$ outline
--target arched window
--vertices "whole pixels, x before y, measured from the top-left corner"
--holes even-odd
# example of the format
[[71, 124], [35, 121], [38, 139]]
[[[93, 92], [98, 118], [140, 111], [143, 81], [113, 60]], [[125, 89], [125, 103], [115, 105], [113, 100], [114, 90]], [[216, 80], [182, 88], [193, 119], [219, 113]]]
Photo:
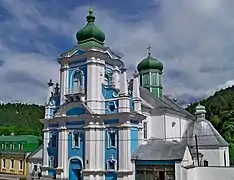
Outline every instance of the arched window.
[[143, 133], [144, 139], [147, 139], [147, 122], [143, 122]]
[[149, 85], [149, 74], [145, 74], [144, 77], [144, 83], [145, 85]]
[[156, 74], [152, 74], [152, 83], [153, 85], [157, 85], [157, 75]]
[[79, 70], [80, 71], [76, 71], [73, 76], [73, 84], [74, 82], [73, 87], [73, 91], [74, 93], [78, 93], [82, 92], [82, 89], [84, 85], [84, 79], [83, 72]]

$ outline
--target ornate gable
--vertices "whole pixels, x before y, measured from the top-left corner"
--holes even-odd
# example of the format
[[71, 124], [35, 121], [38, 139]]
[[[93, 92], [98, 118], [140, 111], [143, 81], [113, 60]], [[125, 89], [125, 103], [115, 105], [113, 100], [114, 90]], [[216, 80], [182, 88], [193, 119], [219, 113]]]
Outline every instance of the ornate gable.
[[72, 103], [68, 103], [64, 105], [60, 108], [58, 110], [56, 114], [55, 113], [55, 117], [68, 116], [76, 116], [86, 114], [93, 114], [93, 113], [84, 103], [80, 102], [70, 102]]

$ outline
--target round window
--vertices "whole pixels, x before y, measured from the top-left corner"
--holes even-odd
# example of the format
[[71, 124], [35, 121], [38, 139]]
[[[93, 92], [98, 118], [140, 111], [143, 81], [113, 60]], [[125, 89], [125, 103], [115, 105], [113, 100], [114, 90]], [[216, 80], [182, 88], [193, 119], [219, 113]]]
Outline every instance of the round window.
[[115, 109], [115, 105], [114, 104], [110, 104], [109, 107], [109, 109], [112, 113]]

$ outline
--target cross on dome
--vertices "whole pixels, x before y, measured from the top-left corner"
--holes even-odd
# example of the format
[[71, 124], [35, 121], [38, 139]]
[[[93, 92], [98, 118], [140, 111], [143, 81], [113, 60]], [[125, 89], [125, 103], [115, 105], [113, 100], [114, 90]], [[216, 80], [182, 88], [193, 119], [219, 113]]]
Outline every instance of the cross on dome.
[[152, 49], [151, 45], [148, 45], [147, 49], [148, 51], [149, 56], [151, 53], [151, 47]]

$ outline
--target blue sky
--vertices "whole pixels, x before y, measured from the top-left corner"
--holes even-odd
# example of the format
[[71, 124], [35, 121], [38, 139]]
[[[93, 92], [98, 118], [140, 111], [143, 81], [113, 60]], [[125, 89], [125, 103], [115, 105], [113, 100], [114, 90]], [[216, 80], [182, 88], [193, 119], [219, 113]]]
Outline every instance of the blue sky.
[[[116, 1], [104, 0], [93, 0], [94, 11], [97, 18], [96, 24], [106, 33], [106, 45], [124, 54], [123, 60], [129, 68], [129, 76], [139, 61], [147, 56], [146, 48], [150, 44], [152, 48], [152, 54], [163, 62], [165, 68], [163, 78], [164, 92], [170, 96], [177, 97], [180, 103], [186, 104], [209, 95], [217, 90], [234, 84], [234, 51], [234, 12], [232, 8], [234, 4], [233, 0], [157, 0], [120, 0]], [[89, 0], [68, 0], [64, 1], [52, 0], [0, 0], [0, 80], [1, 86], [0, 101], [11, 102], [44, 103], [46, 95], [46, 83], [50, 77], [58, 81], [59, 73], [59, 67], [56, 59], [63, 52], [73, 47], [76, 42], [75, 33], [85, 25], [85, 17], [88, 12]]]

